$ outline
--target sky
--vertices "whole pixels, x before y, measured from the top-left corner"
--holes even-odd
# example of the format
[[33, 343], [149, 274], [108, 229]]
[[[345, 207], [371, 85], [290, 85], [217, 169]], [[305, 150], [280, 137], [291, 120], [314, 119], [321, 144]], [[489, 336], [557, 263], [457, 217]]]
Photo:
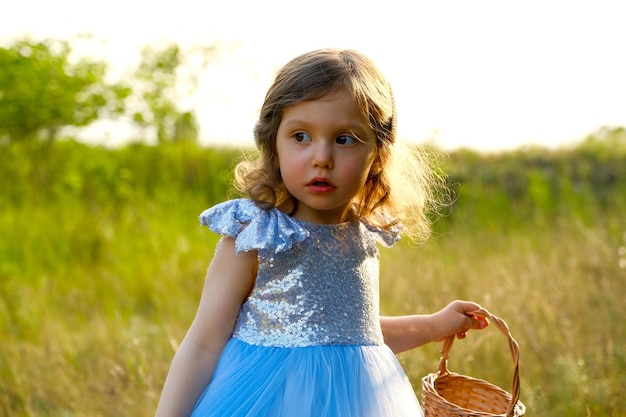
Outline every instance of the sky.
[[[109, 62], [112, 76], [123, 77], [138, 61], [141, 47], [176, 42], [183, 48], [218, 45], [219, 52], [206, 70], [200, 84], [181, 101], [182, 106], [193, 106], [201, 125], [200, 136], [203, 143], [252, 143], [252, 130], [266, 91], [278, 69], [296, 55], [321, 47], [353, 48], [364, 52], [376, 62], [391, 83], [397, 103], [399, 136], [406, 141], [433, 143], [445, 149], [470, 148], [483, 151], [496, 151], [536, 145], [554, 148], [573, 144], [602, 127], [626, 127], [626, 4], [621, 1], [531, 0], [517, 2], [501, 0], [408, 1], [404, 0], [323, 0], [303, 2], [292, 0], [151, 1], [111, 0], [103, 3], [80, 0], [14, 0], [3, 5], [0, 11], [0, 40], [4, 45], [25, 34], [38, 38], [71, 39], [80, 34], [90, 34], [96, 40], [77, 50]], [[114, 144], [129, 133], [117, 125], [100, 125], [95, 136], [102, 142]]]

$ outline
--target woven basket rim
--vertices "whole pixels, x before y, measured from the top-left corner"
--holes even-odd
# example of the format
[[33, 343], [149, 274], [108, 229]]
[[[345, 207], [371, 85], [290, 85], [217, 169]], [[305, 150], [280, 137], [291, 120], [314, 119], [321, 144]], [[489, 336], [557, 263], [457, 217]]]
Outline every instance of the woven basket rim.
[[509, 402], [512, 398], [511, 393], [496, 385], [486, 380], [465, 375], [453, 372], [449, 372], [443, 375], [436, 372], [428, 375], [421, 380], [425, 380], [432, 381], [433, 387], [433, 392], [445, 400], [445, 397], [441, 396], [438, 391], [434, 389], [434, 385], [438, 379], [446, 378], [455, 379], [463, 379], [471, 383], [478, 383], [486, 386], [491, 389], [508, 398]]
[[[458, 412], [470, 415], [474, 417], [483, 417], [507, 416], [506, 412], [499, 414], [478, 411], [466, 408], [448, 400], [439, 393], [435, 388], [435, 384], [438, 379], [445, 378], [452, 378], [463, 379], [471, 383], [479, 383], [488, 387], [506, 399], [509, 404], [513, 396], [509, 392], [496, 385], [485, 380], [460, 374], [453, 372], [442, 374], [438, 372], [428, 374], [428, 375], [422, 378], [423, 395], [431, 395], [435, 397], [437, 401], [440, 401], [448, 406]], [[519, 400], [515, 403], [513, 416], [523, 416], [527, 407]]]

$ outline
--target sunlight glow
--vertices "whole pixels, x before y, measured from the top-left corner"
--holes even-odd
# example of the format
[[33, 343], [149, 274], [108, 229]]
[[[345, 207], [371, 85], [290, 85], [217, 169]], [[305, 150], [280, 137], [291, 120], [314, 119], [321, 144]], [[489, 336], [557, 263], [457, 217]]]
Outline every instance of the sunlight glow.
[[[4, 43], [25, 33], [38, 37], [68, 38], [87, 33], [100, 40], [100, 48], [88, 47], [84, 52], [109, 61], [117, 77], [136, 64], [142, 46], [172, 41], [186, 47], [217, 44], [225, 46], [215, 64], [208, 69], [199, 89], [189, 99], [201, 122], [201, 140], [207, 143], [234, 141], [251, 144], [251, 132], [259, 106], [277, 68], [296, 55], [321, 46], [357, 48], [375, 59], [390, 80], [398, 103], [400, 136], [412, 141], [432, 141], [445, 148], [469, 147], [484, 150], [509, 149], [533, 143], [552, 147], [578, 141], [602, 126], [626, 126], [626, 62], [623, 58], [623, 43], [626, 33], [621, 17], [626, 7], [616, 2], [548, 2], [532, 1], [514, 4], [497, 1], [406, 2], [394, 0], [384, 3], [369, 1], [321, 1], [307, 9], [284, 0], [206, 3], [184, 0], [176, 3], [157, 1], [146, 7], [144, 3], [115, 0], [95, 6], [90, 2], [71, 0], [44, 3], [32, 0], [6, 4], [0, 17], [0, 40]], [[109, 137], [117, 138], [122, 134], [111, 129]]]

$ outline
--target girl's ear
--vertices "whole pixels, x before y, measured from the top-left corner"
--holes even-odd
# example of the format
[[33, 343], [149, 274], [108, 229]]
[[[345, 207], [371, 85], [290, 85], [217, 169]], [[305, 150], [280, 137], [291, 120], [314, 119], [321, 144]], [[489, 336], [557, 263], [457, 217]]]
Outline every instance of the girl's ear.
[[373, 183], [377, 183], [379, 179], [380, 173], [381, 175], [380, 163], [379, 161], [375, 161], [372, 165], [369, 171], [367, 181]]
[[380, 159], [380, 155], [378, 153], [375, 157], [374, 161], [373, 161], [369, 171], [368, 177], [377, 177], [381, 174], [382, 170], [382, 163]]

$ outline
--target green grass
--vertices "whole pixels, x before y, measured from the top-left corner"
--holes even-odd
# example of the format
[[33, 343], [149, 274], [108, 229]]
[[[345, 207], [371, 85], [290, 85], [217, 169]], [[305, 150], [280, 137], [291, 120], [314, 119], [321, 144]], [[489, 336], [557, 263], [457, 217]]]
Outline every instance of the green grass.
[[[3, 191], [0, 207], [0, 416], [152, 416], [169, 363], [195, 312], [204, 278], [217, 238], [199, 226], [197, 216], [205, 208], [225, 198], [231, 170], [239, 152], [225, 149], [201, 149], [190, 145], [151, 148], [137, 145], [118, 150], [85, 147], [68, 141], [47, 149], [0, 148], [0, 180]], [[582, 416], [626, 416], [626, 401], [621, 388], [626, 385], [626, 330], [623, 317], [626, 312], [626, 187], [622, 171], [626, 165], [625, 155], [582, 152], [548, 154], [540, 163], [524, 152], [490, 157], [462, 153], [451, 155], [449, 171], [459, 195], [450, 216], [439, 222], [432, 240], [421, 245], [404, 244], [382, 252], [381, 303], [384, 314], [426, 313], [438, 310], [454, 298], [474, 299], [507, 322], [520, 345], [521, 398], [528, 408], [527, 415]], [[450, 370], [484, 379], [510, 391], [512, 363], [504, 337], [493, 326], [483, 332], [471, 332], [467, 339], [453, 344]], [[436, 370], [441, 344], [432, 344], [399, 356], [419, 394], [421, 377]]]

